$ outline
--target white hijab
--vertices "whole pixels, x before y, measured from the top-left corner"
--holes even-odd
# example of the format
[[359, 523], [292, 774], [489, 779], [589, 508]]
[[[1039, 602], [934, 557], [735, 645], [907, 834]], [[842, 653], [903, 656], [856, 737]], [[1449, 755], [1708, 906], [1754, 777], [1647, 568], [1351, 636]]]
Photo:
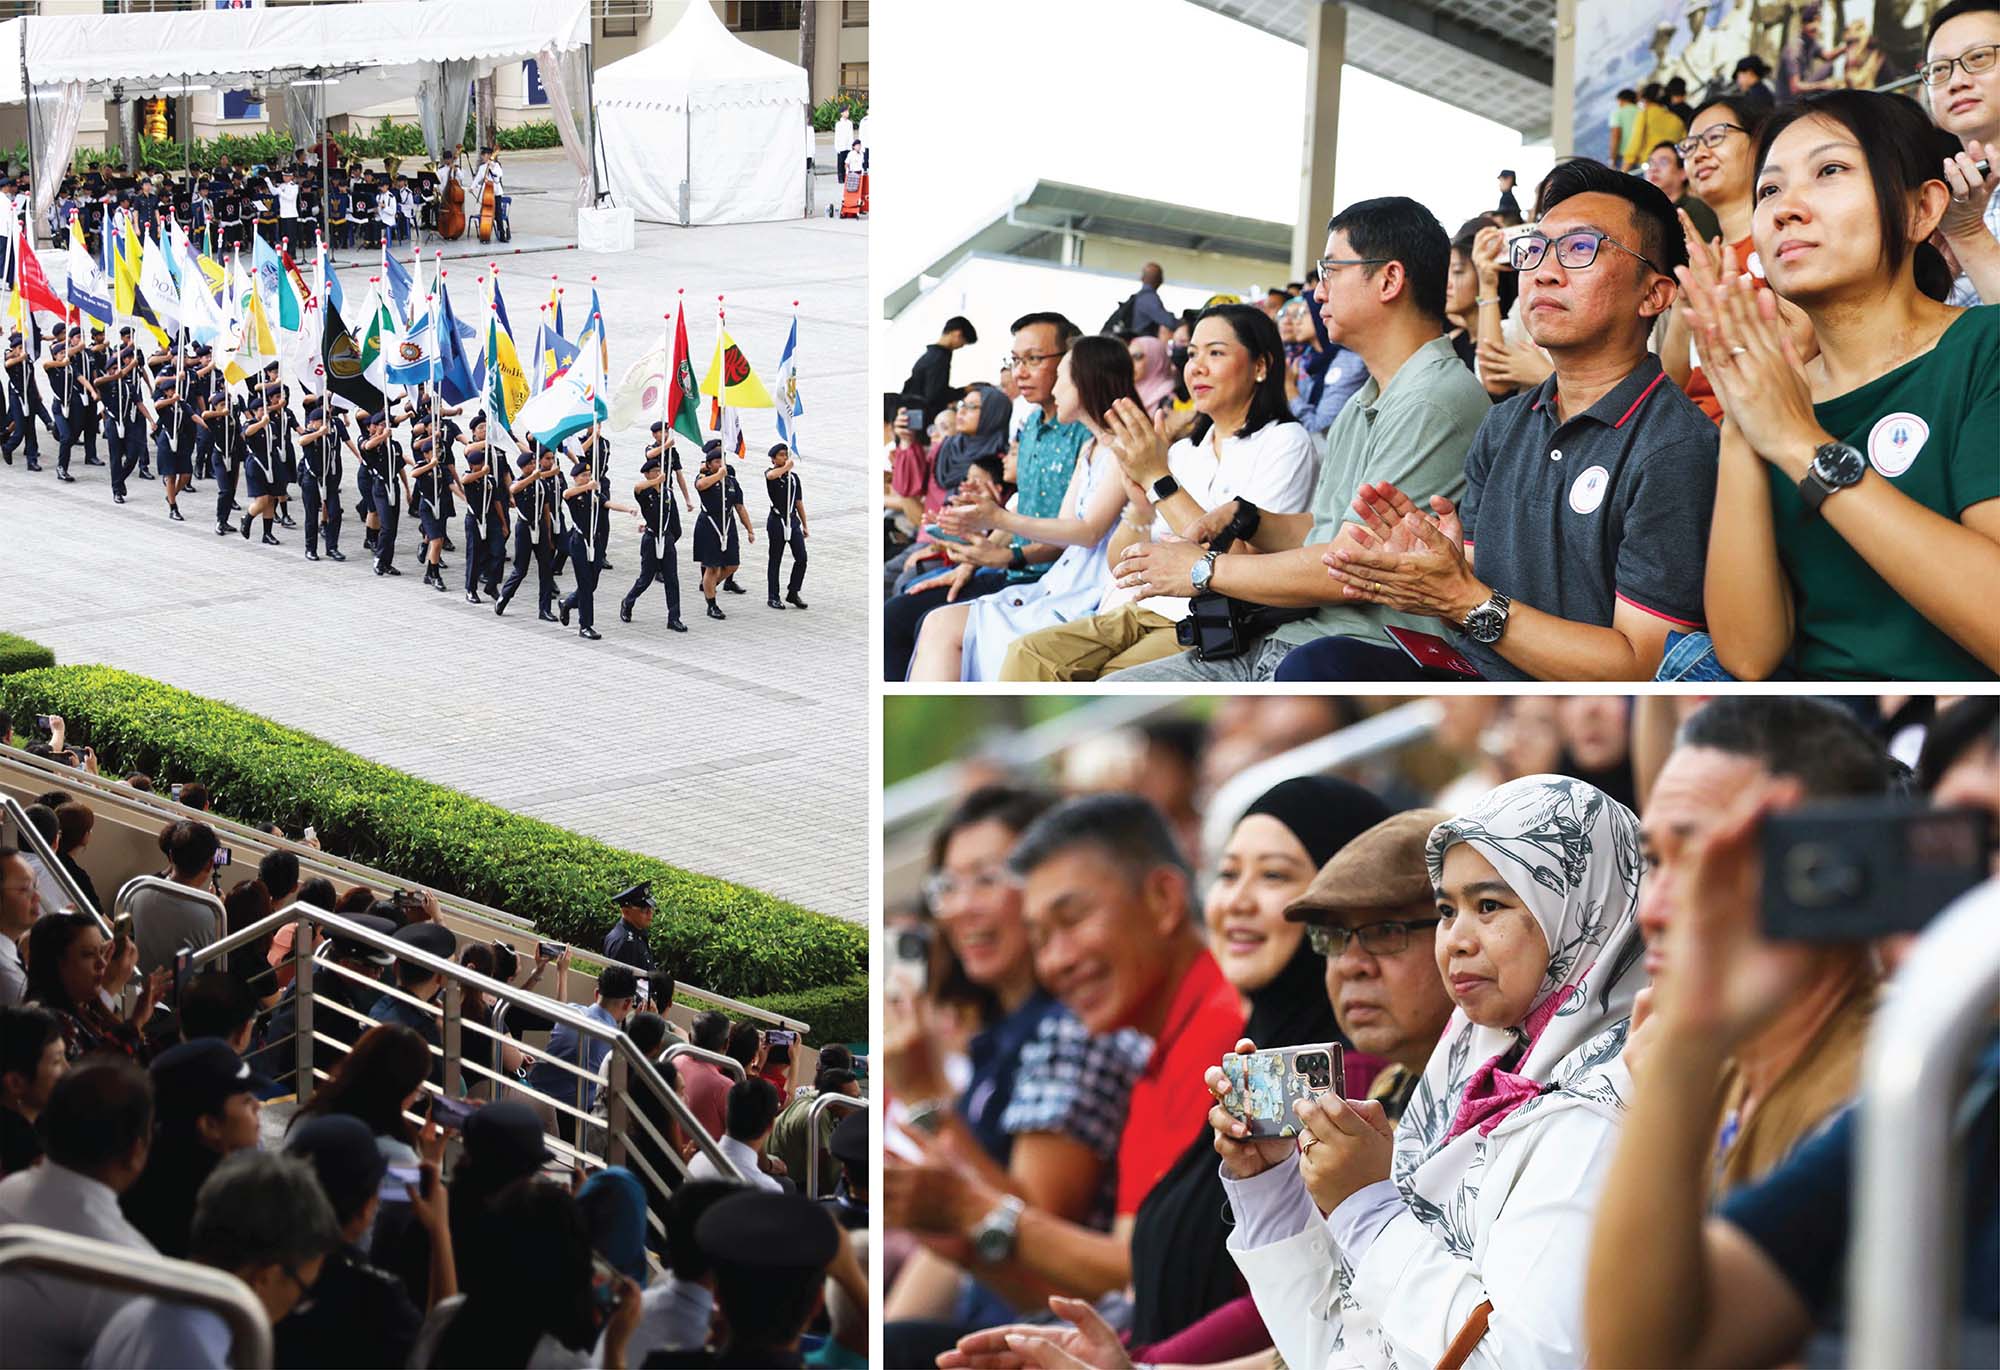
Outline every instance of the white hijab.
[[[1392, 1176], [1413, 1213], [1434, 1230], [1454, 1254], [1470, 1259], [1477, 1239], [1471, 1219], [1488, 1136], [1504, 1121], [1512, 1131], [1528, 1114], [1561, 1106], [1582, 1106], [1616, 1114], [1626, 1106], [1605, 1066], [1621, 1052], [1634, 997], [1645, 982], [1636, 904], [1642, 865], [1637, 819], [1629, 809], [1589, 784], [1564, 776], [1533, 775], [1492, 790], [1468, 812], [1434, 828], [1425, 852], [1432, 884], [1441, 884], [1444, 853], [1461, 841], [1476, 847], [1527, 906], [1551, 948], [1548, 966], [1525, 1020], [1509, 1029], [1479, 1027], [1455, 1009], [1397, 1128]], [[1489, 1082], [1480, 1073], [1519, 1048], [1522, 1056]], [[1480, 1085], [1478, 1106], [1461, 1120], [1468, 1087]]]

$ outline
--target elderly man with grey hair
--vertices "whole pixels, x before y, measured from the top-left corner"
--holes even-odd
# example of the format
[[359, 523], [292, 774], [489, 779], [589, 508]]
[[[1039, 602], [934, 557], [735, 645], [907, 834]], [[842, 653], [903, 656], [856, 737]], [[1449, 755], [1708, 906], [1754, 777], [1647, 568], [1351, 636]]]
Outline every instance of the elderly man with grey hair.
[[[284, 1318], [310, 1292], [326, 1256], [342, 1242], [335, 1214], [310, 1163], [296, 1156], [246, 1150], [226, 1158], [200, 1187], [192, 1226], [190, 1254], [194, 1261], [230, 1272], [247, 1285], [272, 1325]], [[92, 1367], [162, 1366], [216, 1368], [231, 1366], [231, 1331], [219, 1313], [197, 1305], [149, 1297], [131, 1301], [107, 1322], [85, 1365]]]

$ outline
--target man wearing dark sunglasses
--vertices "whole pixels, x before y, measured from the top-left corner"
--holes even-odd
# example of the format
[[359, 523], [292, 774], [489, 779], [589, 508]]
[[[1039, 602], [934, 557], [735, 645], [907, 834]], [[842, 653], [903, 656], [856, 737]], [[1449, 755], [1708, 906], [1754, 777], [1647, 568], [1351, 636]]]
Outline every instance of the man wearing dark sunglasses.
[[[1647, 679], [1658, 668], [1670, 631], [1692, 631], [1702, 623], [1704, 560], [1715, 483], [1718, 431], [1666, 376], [1646, 344], [1676, 296], [1673, 269], [1686, 263], [1686, 247], [1669, 201], [1657, 187], [1583, 158], [1559, 164], [1539, 187], [1537, 229], [1509, 245], [1528, 332], [1555, 363], [1551, 378], [1495, 407], [1471, 443], [1462, 503], [1433, 497], [1423, 510], [1393, 486], [1364, 487], [1356, 503], [1370, 532], [1359, 546], [1339, 543], [1323, 559], [1349, 599], [1427, 615], [1451, 627], [1458, 649], [1484, 679]], [[1332, 637], [1305, 645], [1286, 660], [1278, 679], [1424, 678], [1400, 651]]]

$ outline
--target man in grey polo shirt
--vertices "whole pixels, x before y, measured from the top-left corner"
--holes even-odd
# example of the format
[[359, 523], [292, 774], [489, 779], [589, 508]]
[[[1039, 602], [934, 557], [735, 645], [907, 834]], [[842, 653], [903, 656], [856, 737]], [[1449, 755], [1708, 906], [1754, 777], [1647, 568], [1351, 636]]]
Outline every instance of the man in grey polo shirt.
[[223, 910], [219, 899], [210, 892], [219, 844], [213, 829], [200, 821], [179, 821], [169, 830], [163, 845], [171, 866], [173, 890], [151, 887], [136, 891], [127, 902], [139, 955], [137, 970], [143, 975], [171, 965], [183, 947], [201, 948], [223, 936]]
[[[1382, 629], [1390, 623], [1425, 629], [1426, 620], [1391, 608], [1346, 601], [1321, 562], [1339, 536], [1358, 489], [1372, 482], [1390, 482], [1418, 493], [1456, 498], [1464, 490], [1464, 455], [1492, 405], [1479, 383], [1442, 336], [1450, 248], [1448, 235], [1427, 208], [1403, 196], [1357, 202], [1331, 219], [1315, 298], [1331, 339], [1362, 357], [1369, 376], [1328, 429], [1327, 449], [1309, 511], [1290, 515], [1250, 509], [1241, 499], [1223, 503], [1188, 530], [1186, 541], [1137, 543], [1117, 565], [1120, 582], [1148, 594], [1193, 596], [1196, 568], [1207, 562], [1208, 589], [1257, 605], [1314, 610], [1310, 615], [1282, 625], [1234, 659], [1203, 662], [1190, 651], [1115, 673], [1117, 681], [1269, 681], [1292, 648], [1331, 634], [1356, 634], [1388, 645]], [[1255, 551], [1203, 552], [1227, 528]]]
[[[1647, 351], [1647, 335], [1676, 295], [1672, 271], [1686, 262], [1685, 242], [1665, 195], [1649, 183], [1582, 159], [1557, 165], [1540, 186], [1538, 232], [1512, 247], [1529, 332], [1556, 363], [1553, 377], [1494, 408], [1467, 455], [1464, 503], [1432, 497], [1428, 511], [1398, 488], [1377, 488], [1364, 501], [1369, 531], [1325, 556], [1328, 572], [1349, 598], [1426, 616], [1452, 631], [1453, 642], [1487, 680], [1651, 679], [1671, 633], [1700, 628], [1705, 555], [1715, 487], [1719, 434]], [[1427, 679], [1400, 651], [1344, 637], [1314, 642], [1287, 661], [1279, 680]]]

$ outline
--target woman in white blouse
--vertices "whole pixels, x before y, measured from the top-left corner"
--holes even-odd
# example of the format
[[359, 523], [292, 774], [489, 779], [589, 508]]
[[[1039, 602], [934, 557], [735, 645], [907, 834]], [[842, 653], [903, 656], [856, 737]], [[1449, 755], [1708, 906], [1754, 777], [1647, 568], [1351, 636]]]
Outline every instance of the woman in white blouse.
[[[1457, 1007], [1400, 1124], [1392, 1134], [1374, 1102], [1302, 1105], [1300, 1140], [1250, 1141], [1220, 1103], [1210, 1114], [1236, 1224], [1229, 1244], [1285, 1363], [1298, 1369], [1432, 1365], [1484, 1323], [1466, 1366], [1533, 1367], [1582, 1364], [1581, 1289], [1592, 1214], [1625, 1110], [1613, 1064], [1624, 1044], [1633, 997], [1644, 982], [1635, 912], [1641, 865], [1637, 821], [1629, 810], [1590, 785], [1544, 774], [1510, 782], [1432, 832], [1426, 855], [1442, 921], [1435, 937], [1439, 967]], [[1207, 1077], [1219, 1101], [1228, 1093], [1219, 1068]]]

